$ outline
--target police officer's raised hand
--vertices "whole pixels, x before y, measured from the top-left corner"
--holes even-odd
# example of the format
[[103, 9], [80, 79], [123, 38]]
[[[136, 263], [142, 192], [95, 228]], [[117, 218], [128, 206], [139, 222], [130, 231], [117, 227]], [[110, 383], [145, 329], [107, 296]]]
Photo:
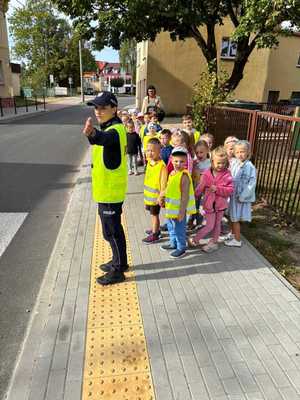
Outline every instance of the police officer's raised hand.
[[91, 117], [90, 117], [88, 118], [87, 118], [83, 131], [84, 135], [87, 136], [87, 137], [92, 135], [94, 131], [94, 129], [93, 122]]

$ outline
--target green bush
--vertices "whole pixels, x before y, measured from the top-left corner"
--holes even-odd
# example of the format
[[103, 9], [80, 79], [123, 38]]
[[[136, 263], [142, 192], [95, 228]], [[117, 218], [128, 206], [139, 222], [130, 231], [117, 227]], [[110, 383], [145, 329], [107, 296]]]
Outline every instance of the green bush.
[[192, 100], [192, 104], [193, 108], [192, 112], [195, 126], [202, 134], [206, 129], [205, 112], [206, 107], [215, 105], [224, 101], [229, 100], [232, 93], [228, 92], [225, 88], [225, 83], [229, 77], [228, 73], [225, 71], [221, 71], [218, 73], [215, 72], [208, 66], [207, 70], [201, 73], [198, 82], [194, 86]]

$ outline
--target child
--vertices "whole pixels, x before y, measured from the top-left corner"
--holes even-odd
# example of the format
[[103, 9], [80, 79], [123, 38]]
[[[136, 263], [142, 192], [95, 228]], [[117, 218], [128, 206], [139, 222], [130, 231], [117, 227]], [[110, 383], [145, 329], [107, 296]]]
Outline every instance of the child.
[[150, 122], [148, 125], [148, 134], [143, 138], [143, 142], [144, 160], [145, 164], [147, 161], [147, 155], [146, 157], [147, 147], [148, 141], [152, 138], [157, 138], [159, 141], [159, 134], [158, 134], [156, 129], [156, 125]]
[[205, 171], [202, 176], [200, 182], [195, 191], [197, 197], [204, 193], [203, 205], [203, 209], [205, 212], [206, 224], [196, 235], [193, 239], [189, 239], [189, 245], [193, 247], [197, 246], [206, 235], [212, 231], [213, 235], [212, 239], [202, 248], [203, 251], [208, 252], [212, 252], [218, 249], [218, 240], [220, 235], [222, 216], [223, 218], [224, 211], [228, 206], [228, 199], [233, 191], [233, 182], [232, 177], [228, 168], [228, 161], [225, 149], [221, 145], [212, 151], [211, 168]]
[[140, 154], [142, 158], [141, 144], [141, 141], [140, 136], [136, 133], [135, 128], [133, 121], [129, 120], [131, 121], [128, 121], [126, 126], [127, 130], [127, 145], [128, 165], [129, 175], [132, 175], [133, 173], [137, 176], [138, 175], [137, 160], [138, 154]]
[[256, 170], [250, 159], [251, 154], [249, 141], [244, 140], [240, 140], [234, 144], [234, 153], [235, 159], [232, 161], [230, 169], [233, 177], [235, 189], [233, 194], [231, 195], [229, 207], [229, 213], [232, 231], [232, 238], [225, 241], [225, 246], [237, 247], [241, 247], [242, 244], [240, 234], [240, 221], [246, 221], [251, 222], [251, 203], [255, 201], [256, 175]]
[[171, 131], [168, 129], [163, 129], [160, 134], [160, 141], [162, 146], [161, 151], [161, 157], [162, 159], [165, 163], [167, 165], [173, 149], [173, 147], [170, 143], [171, 137]]
[[[139, 133], [140, 137], [143, 143], [143, 139], [146, 134], [145, 135], [145, 131], [150, 121], [150, 115], [149, 113], [145, 113], [143, 116], [143, 123], [140, 128]], [[140, 116], [139, 118], [141, 118]]]
[[127, 123], [130, 119], [129, 113], [125, 110], [123, 110], [121, 115], [121, 119], [124, 126], [126, 126]]
[[[194, 160], [192, 176], [193, 184], [195, 189], [197, 187], [203, 174], [207, 169], [211, 168], [211, 161], [209, 157], [209, 149], [207, 143], [203, 140], [199, 140], [195, 146], [195, 150], [196, 160]], [[189, 230], [194, 228], [194, 222], [196, 219], [196, 226], [202, 225], [203, 217], [199, 212], [200, 204], [200, 196], [196, 200], [196, 207], [197, 213], [189, 218], [188, 225]]]
[[226, 151], [230, 166], [234, 158], [234, 146], [236, 142], [238, 142], [239, 139], [233, 136], [230, 136], [226, 138], [224, 142], [224, 146]]
[[146, 155], [147, 155], [148, 163], [146, 170], [144, 182], [144, 201], [146, 210], [150, 211], [152, 227], [151, 231], [145, 231], [149, 235], [141, 241], [147, 244], [151, 244], [157, 242], [160, 238], [160, 233], [159, 229], [160, 225], [159, 215], [160, 211], [160, 207], [164, 205], [165, 190], [167, 185], [167, 172], [165, 164], [161, 159], [160, 154], [160, 141], [156, 138], [150, 138], [147, 144]]
[[[190, 175], [192, 174], [193, 164], [193, 159], [191, 153], [193, 150], [193, 138], [192, 138], [184, 131], [176, 131], [172, 134], [171, 141], [173, 148], [178, 147], [185, 147], [187, 151], [187, 153], [185, 169], [187, 169]], [[167, 165], [167, 169], [169, 174], [173, 171], [174, 167], [172, 161], [172, 154], [170, 158]]]
[[173, 258], [183, 257], [186, 252], [186, 214], [189, 215], [195, 213], [195, 200], [193, 186], [190, 174], [188, 172], [185, 168], [188, 152], [184, 147], [175, 147], [172, 152], [172, 162], [174, 166], [174, 169], [169, 176], [166, 192], [165, 204], [168, 229], [170, 241], [169, 244], [161, 246], [161, 250], [173, 250], [169, 255]]
[[192, 117], [191, 115], [183, 115], [182, 119], [183, 129], [185, 131], [191, 136], [193, 136], [195, 144], [196, 143], [200, 140], [200, 132], [196, 130], [193, 126], [193, 122]]
[[[155, 124], [156, 128], [156, 131], [159, 132], [162, 130], [162, 127], [160, 126], [156, 112], [152, 112], [150, 115], [150, 123]], [[144, 131], [145, 135], [147, 135], [149, 131], [149, 127], [147, 126]]]
[[214, 145], [214, 137], [213, 135], [209, 133], [206, 133], [201, 136], [201, 139], [206, 141], [208, 145], [209, 149], [209, 152], [211, 152]]

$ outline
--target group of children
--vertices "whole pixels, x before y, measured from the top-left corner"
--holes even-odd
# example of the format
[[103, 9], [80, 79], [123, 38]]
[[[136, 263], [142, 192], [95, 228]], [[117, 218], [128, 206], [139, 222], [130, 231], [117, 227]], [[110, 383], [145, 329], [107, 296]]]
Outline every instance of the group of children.
[[[201, 246], [203, 251], [212, 252], [218, 249], [219, 242], [224, 241], [225, 246], [236, 247], [241, 247], [240, 221], [251, 221], [251, 204], [255, 201], [256, 169], [250, 160], [251, 154], [250, 143], [232, 136], [226, 138], [223, 146], [214, 147], [214, 137], [207, 133], [201, 135], [193, 126], [192, 116], [188, 115], [183, 116], [182, 123], [183, 129], [164, 129], [160, 126], [155, 113], [142, 115], [136, 112], [129, 115], [122, 114], [121, 118], [127, 129], [128, 143], [128, 162], [129, 174], [138, 174], [138, 154], [141, 164], [145, 165], [144, 194], [144, 203], [151, 216], [151, 229], [146, 231], [147, 236], [142, 241], [147, 244], [151, 244], [161, 240], [161, 230], [167, 230], [169, 235], [169, 243], [161, 245], [161, 250], [169, 251], [171, 257], [176, 258], [185, 256], [187, 245], [191, 248]], [[230, 232], [222, 236], [224, 214], [229, 221]], [[161, 226], [159, 217], [161, 208], [165, 208], [166, 224]], [[187, 238], [187, 232], [192, 234]]]

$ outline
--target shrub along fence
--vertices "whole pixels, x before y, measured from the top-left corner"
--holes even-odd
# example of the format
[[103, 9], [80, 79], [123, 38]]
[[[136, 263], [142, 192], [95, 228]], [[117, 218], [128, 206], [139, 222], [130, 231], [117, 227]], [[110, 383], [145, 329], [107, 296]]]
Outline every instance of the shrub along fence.
[[206, 123], [209, 132], [213, 134], [216, 139], [216, 145], [222, 144], [227, 136], [233, 135], [241, 139], [248, 139], [252, 145], [253, 153], [253, 160], [257, 170], [257, 194], [259, 198], [263, 198], [272, 206], [285, 215], [288, 219], [300, 221], [300, 118], [292, 117], [273, 113], [224, 107], [209, 107], [206, 111]]

